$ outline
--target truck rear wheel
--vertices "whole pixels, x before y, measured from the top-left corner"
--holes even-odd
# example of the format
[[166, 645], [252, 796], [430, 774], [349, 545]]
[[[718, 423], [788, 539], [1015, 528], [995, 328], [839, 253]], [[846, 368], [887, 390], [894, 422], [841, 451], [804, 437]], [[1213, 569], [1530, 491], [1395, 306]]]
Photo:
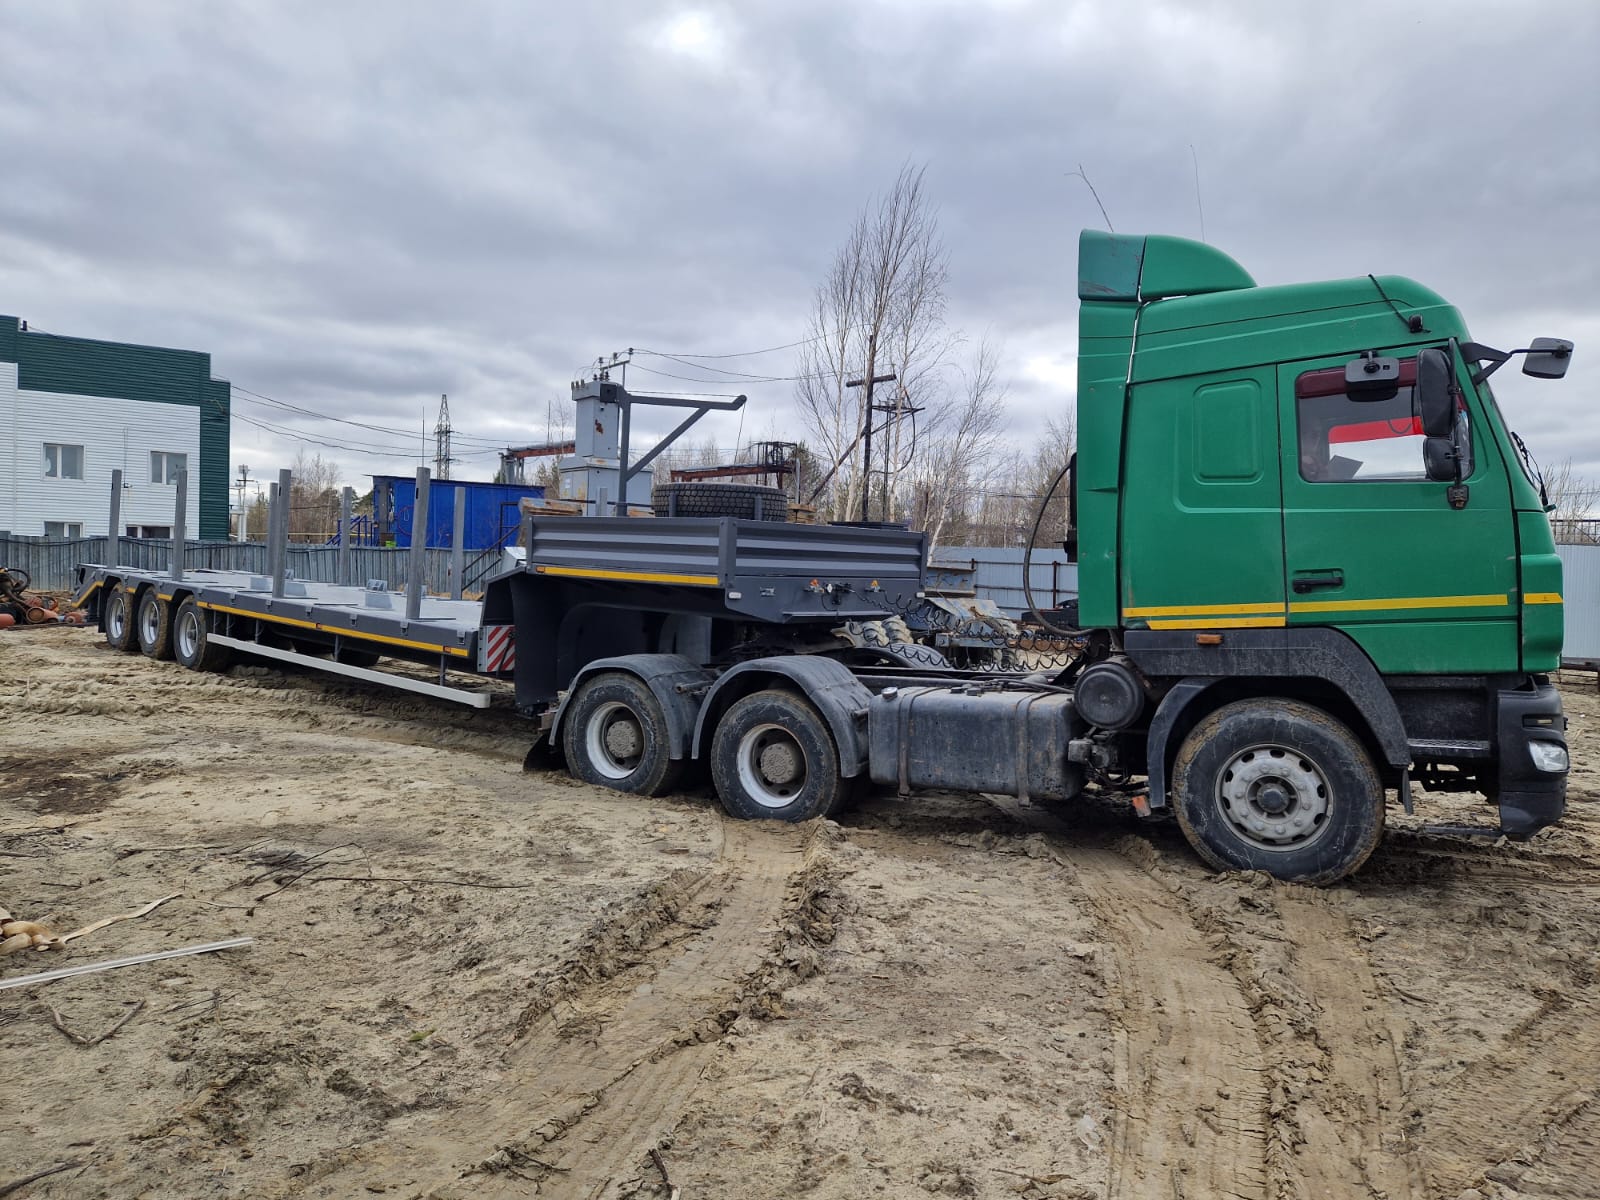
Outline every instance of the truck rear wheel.
[[1281, 699], [1250, 699], [1226, 705], [1202, 720], [1182, 744], [1173, 767], [1173, 789], [1179, 823], [1193, 848], [1210, 865], [1221, 870], [1261, 870], [1281, 879], [1319, 885], [1334, 883], [1360, 868], [1378, 844], [1384, 825], [1384, 792], [1367, 749], [1344, 725], [1325, 712], [1307, 704]]
[[154, 587], [149, 587], [141, 593], [138, 601], [136, 624], [139, 646], [145, 655], [153, 659], [164, 660], [172, 658], [172, 628], [170, 604], [162, 599]]
[[619, 791], [652, 796], [669, 792], [681, 774], [683, 761], [671, 759], [667, 722], [660, 705], [643, 681], [623, 672], [607, 672], [584, 681], [563, 719], [561, 740], [569, 771], [583, 781]]
[[111, 589], [104, 602], [105, 606], [102, 621], [107, 644], [114, 649], [132, 652], [140, 648], [135, 626], [134, 603], [133, 595], [124, 584], [119, 583]]
[[848, 800], [849, 782], [841, 776], [838, 752], [825, 720], [809, 702], [792, 692], [774, 689], [755, 693], [734, 703], [718, 724], [711, 747], [711, 767], [716, 790], [727, 813], [739, 819], [775, 819], [796, 822], [826, 815]]
[[173, 619], [173, 655], [182, 666], [197, 671], [219, 671], [226, 668], [231, 658], [231, 650], [225, 646], [212, 644], [208, 637], [208, 617], [193, 597], [187, 597], [179, 607]]

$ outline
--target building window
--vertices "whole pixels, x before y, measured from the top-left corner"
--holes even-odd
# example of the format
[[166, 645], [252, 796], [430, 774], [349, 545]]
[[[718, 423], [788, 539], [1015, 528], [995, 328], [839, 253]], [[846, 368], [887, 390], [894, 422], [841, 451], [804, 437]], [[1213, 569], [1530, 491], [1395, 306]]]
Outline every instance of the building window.
[[48, 521], [44, 523], [44, 536], [50, 538], [77, 539], [83, 536], [81, 522]]
[[151, 481], [155, 484], [176, 484], [179, 473], [187, 470], [187, 455], [183, 453], [151, 451]]
[[84, 479], [84, 447], [79, 445], [44, 443], [45, 478], [80, 480]]
[[126, 530], [126, 536], [141, 539], [170, 539], [172, 535], [171, 526], [138, 525], [127, 525]]

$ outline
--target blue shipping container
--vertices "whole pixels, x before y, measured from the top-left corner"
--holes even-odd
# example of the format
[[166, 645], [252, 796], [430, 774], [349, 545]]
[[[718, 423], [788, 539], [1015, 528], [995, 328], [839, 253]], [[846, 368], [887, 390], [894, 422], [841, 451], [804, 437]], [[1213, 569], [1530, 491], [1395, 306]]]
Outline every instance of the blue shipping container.
[[[485, 550], [515, 544], [520, 519], [519, 500], [523, 498], [543, 499], [544, 487], [455, 480], [435, 480], [430, 483], [426, 546], [446, 549], [451, 546], [455, 503], [461, 498], [467, 505], [463, 541], [466, 550]], [[416, 483], [413, 477], [373, 476], [379, 545], [390, 541], [399, 548], [411, 546]]]

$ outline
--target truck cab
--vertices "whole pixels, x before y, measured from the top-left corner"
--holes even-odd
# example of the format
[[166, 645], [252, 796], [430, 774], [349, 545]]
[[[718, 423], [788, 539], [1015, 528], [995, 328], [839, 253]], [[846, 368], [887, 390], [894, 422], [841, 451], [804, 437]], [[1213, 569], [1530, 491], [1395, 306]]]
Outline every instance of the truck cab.
[[[1337, 768], [1304, 753], [1318, 727], [1341, 726], [1369, 762], [1376, 779], [1410, 805], [1410, 784], [1480, 792], [1498, 807], [1498, 831], [1525, 838], [1563, 814], [1567, 763], [1560, 699], [1547, 674], [1561, 664], [1561, 570], [1543, 503], [1520, 443], [1505, 425], [1486, 376], [1509, 356], [1472, 342], [1460, 313], [1436, 293], [1409, 279], [1387, 276], [1261, 288], [1237, 262], [1207, 245], [1169, 237], [1083, 233], [1080, 242], [1079, 450], [1074, 480], [1082, 626], [1104, 630], [1101, 677], [1127, 697], [1110, 719], [1121, 762], [1149, 774], [1149, 806], [1173, 805], [1203, 854], [1218, 865], [1312, 874], [1340, 836], [1328, 796]], [[1219, 712], [1242, 744], [1195, 777], [1194, 731], [1217, 724]], [[1560, 375], [1572, 346], [1541, 338], [1523, 368], [1531, 374]], [[1364, 845], [1383, 817], [1379, 810], [1355, 837]], [[1323, 758], [1351, 758], [1351, 747], [1321, 747]]]

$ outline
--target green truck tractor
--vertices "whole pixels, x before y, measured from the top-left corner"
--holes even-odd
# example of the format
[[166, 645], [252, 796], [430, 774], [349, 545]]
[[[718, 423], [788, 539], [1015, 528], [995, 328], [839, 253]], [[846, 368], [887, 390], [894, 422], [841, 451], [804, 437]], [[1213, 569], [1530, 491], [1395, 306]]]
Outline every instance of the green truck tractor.
[[[1478, 791], [1498, 808], [1497, 832], [1523, 839], [1563, 815], [1568, 758], [1560, 698], [1548, 675], [1562, 662], [1562, 577], [1541, 488], [1520, 439], [1505, 424], [1487, 377], [1512, 355], [1472, 341], [1460, 313], [1437, 294], [1409, 279], [1386, 276], [1263, 288], [1221, 251], [1188, 240], [1083, 232], [1080, 242], [1079, 450], [1073, 475], [1080, 626], [1096, 631], [1097, 654], [1075, 679], [1076, 712], [1096, 728], [1102, 756], [1148, 776], [1148, 805], [1171, 804], [1195, 849], [1216, 867], [1263, 869], [1283, 877], [1325, 881], [1353, 871], [1378, 843], [1387, 787], [1410, 809], [1412, 789]], [[1522, 353], [1527, 375], [1563, 376], [1573, 345], [1543, 337]]]

